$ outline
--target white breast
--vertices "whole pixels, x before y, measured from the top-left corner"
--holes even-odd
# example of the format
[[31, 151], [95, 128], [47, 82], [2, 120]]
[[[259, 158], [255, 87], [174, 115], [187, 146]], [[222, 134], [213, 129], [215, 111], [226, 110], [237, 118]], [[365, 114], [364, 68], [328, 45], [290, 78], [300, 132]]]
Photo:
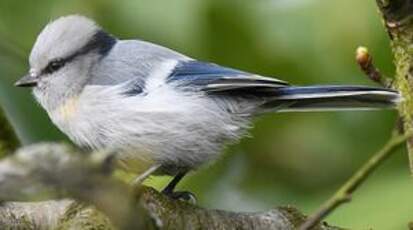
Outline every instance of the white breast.
[[176, 64], [176, 62], [165, 62], [164, 66], [156, 70], [148, 77], [145, 86], [145, 93], [141, 95], [127, 96], [121, 92], [125, 91], [123, 85], [109, 86], [86, 86], [82, 93], [77, 97], [69, 100], [60, 107], [49, 114], [57, 126], [75, 142], [80, 145], [90, 147], [94, 149], [109, 148], [118, 149], [129, 158], [152, 160], [168, 165], [175, 165], [192, 168], [217, 157], [220, 152], [222, 145], [230, 140], [237, 140], [248, 125], [248, 119], [227, 112], [227, 106], [200, 93], [183, 92], [165, 83], [165, 79]]

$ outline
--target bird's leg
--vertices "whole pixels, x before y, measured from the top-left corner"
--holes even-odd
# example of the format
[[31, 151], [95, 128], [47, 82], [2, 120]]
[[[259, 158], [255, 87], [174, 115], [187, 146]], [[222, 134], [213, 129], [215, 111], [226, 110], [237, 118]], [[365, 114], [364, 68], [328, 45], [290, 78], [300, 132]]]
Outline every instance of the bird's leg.
[[184, 171], [186, 172], [181, 172], [176, 175], [163, 190], [162, 193], [166, 194], [170, 194], [173, 193], [176, 186], [182, 179], [186, 174], [188, 172]]
[[146, 179], [153, 173], [161, 167], [161, 165], [157, 164], [152, 166], [144, 172], [135, 178], [131, 183], [132, 186], [134, 187], [138, 186], [143, 183], [144, 180]]
[[182, 171], [184, 172], [179, 172], [172, 180], [162, 191], [162, 193], [173, 199], [178, 200], [183, 200], [192, 203], [196, 203], [196, 199], [195, 195], [190, 192], [186, 191], [179, 191], [175, 192], [174, 190], [176, 186], [182, 179], [187, 173], [187, 171]]

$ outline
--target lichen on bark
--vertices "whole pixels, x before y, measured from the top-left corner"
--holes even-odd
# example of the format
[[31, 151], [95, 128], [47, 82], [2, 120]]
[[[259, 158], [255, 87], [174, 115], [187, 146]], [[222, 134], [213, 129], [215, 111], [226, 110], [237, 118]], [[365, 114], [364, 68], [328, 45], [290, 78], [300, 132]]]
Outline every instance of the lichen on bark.
[[[400, 116], [403, 122], [403, 130], [410, 133], [413, 131], [413, 0], [376, 0], [378, 6], [383, 18], [383, 22], [387, 30], [390, 40], [392, 50], [394, 57], [394, 63], [396, 68], [393, 87], [401, 93], [402, 99], [398, 108]], [[410, 138], [407, 142], [410, 170], [413, 175], [413, 138]]]
[[[283, 229], [296, 229], [305, 221], [306, 217], [293, 207], [281, 207], [272, 209], [266, 212], [235, 212], [207, 209], [181, 201], [173, 200], [161, 193], [151, 188], [142, 186], [134, 189], [120, 181], [108, 171], [108, 165], [111, 161], [111, 153], [102, 158], [102, 152], [98, 152], [87, 155], [77, 152], [74, 148], [61, 144], [40, 144], [20, 149], [14, 154], [0, 161], [0, 200], [4, 201], [0, 206], [0, 223], [8, 227], [22, 227], [21, 229], [52, 229], [185, 229]], [[314, 229], [326, 230], [339, 229], [323, 223], [317, 225]], [[40, 202], [32, 200], [31, 196], [40, 197], [35, 193], [40, 193], [42, 199], [46, 196], [48, 200]]]

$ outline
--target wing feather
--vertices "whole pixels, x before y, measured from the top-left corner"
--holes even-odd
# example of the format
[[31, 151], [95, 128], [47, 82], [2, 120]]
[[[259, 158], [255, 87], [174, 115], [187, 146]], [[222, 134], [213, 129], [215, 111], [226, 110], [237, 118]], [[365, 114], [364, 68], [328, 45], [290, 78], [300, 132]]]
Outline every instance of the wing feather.
[[275, 78], [265, 77], [234, 69], [220, 66], [219, 65], [191, 60], [192, 61], [180, 61], [167, 79], [167, 83], [175, 83], [176, 85], [190, 89], [202, 90], [208, 92], [222, 92], [238, 90], [266, 89], [271, 88], [278, 88], [288, 86], [287, 82]]

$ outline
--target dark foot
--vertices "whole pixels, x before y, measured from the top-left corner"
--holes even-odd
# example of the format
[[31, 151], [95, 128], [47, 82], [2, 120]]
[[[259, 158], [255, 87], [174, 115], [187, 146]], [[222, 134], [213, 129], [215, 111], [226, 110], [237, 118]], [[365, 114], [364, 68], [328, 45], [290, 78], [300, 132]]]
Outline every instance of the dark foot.
[[175, 200], [179, 200], [195, 204], [197, 200], [196, 199], [195, 195], [193, 193], [185, 191], [181, 191], [175, 192], [174, 190], [176, 186], [179, 182], [185, 175], [187, 172], [188, 171], [184, 171], [179, 173], [178, 173], [168, 185], [163, 189], [162, 193], [169, 197], [170, 198]]
[[165, 190], [161, 192], [170, 198], [174, 200], [178, 200], [186, 202], [193, 204], [196, 204], [197, 200], [195, 195], [193, 193], [186, 191], [181, 191], [173, 192], [165, 191]]

